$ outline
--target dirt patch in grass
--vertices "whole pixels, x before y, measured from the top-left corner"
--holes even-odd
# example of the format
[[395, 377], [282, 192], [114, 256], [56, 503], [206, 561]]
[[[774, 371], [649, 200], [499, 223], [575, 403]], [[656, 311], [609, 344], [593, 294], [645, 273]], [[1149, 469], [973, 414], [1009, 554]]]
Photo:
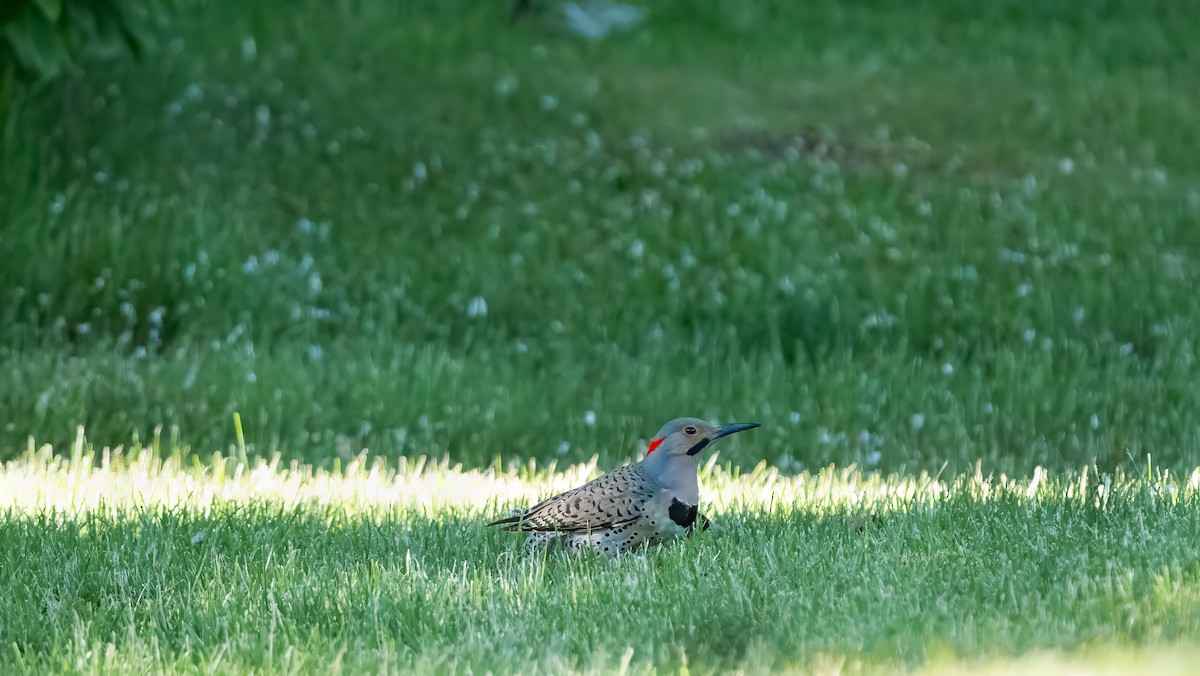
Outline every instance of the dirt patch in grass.
[[850, 138], [815, 126], [792, 131], [782, 131], [758, 129], [741, 129], [722, 132], [716, 136], [716, 147], [725, 152], [755, 154], [768, 159], [799, 159], [804, 157], [836, 163], [842, 170], [854, 173], [874, 173], [882, 171], [904, 174], [914, 170], [933, 171], [937, 166], [927, 144], [916, 140], [897, 141], [890, 139]]

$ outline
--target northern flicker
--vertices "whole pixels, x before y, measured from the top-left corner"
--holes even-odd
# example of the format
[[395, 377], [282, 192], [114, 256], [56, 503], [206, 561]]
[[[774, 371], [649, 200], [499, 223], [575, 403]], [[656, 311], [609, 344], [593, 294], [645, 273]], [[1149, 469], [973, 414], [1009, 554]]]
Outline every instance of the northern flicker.
[[[573, 551], [591, 550], [603, 554], [615, 555], [692, 533], [698, 519], [699, 492], [697, 474], [701, 452], [721, 437], [758, 427], [757, 423], [713, 425], [697, 418], [679, 418], [666, 423], [652, 440], [643, 459], [615, 470], [570, 491], [548, 498], [528, 509], [488, 524], [504, 526], [503, 530], [529, 532], [528, 549], [543, 544], [560, 544]], [[701, 528], [707, 527], [707, 520], [700, 516]]]

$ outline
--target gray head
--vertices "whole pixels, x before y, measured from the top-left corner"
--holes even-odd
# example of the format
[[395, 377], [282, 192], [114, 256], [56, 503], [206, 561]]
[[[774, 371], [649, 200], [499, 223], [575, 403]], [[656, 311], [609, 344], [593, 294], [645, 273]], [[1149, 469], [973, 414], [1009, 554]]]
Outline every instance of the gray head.
[[716, 426], [698, 418], [677, 418], [666, 423], [653, 438], [647, 451], [647, 458], [654, 454], [661, 454], [665, 456], [696, 456], [721, 437], [758, 427], [758, 423], [735, 423]]
[[697, 418], [679, 418], [667, 422], [654, 437], [641, 464], [644, 470], [685, 503], [695, 505], [698, 499], [697, 470], [701, 453], [717, 440], [730, 434], [759, 427], [758, 423], [737, 423], [721, 425], [714, 425]]

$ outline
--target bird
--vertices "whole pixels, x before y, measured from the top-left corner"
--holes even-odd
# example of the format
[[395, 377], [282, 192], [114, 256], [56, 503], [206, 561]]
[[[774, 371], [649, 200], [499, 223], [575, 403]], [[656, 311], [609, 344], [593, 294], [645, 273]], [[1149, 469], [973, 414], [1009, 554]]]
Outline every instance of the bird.
[[698, 470], [701, 453], [722, 437], [759, 427], [758, 423], [711, 424], [698, 418], [678, 418], [665, 423], [649, 444], [646, 454], [640, 461], [621, 467], [569, 491], [548, 498], [525, 510], [515, 510], [505, 517], [491, 522], [487, 526], [503, 526], [502, 530], [530, 533], [525, 548], [532, 550], [544, 545], [560, 545], [575, 553], [590, 551], [604, 555], [618, 555], [692, 534], [698, 520], [702, 530], [708, 527], [709, 521], [698, 514], [699, 501]]

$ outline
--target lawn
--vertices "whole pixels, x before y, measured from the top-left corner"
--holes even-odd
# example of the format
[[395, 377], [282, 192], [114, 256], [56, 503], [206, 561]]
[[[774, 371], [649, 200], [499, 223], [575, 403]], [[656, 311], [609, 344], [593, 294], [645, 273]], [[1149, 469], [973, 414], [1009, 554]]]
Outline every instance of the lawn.
[[948, 479], [833, 469], [785, 477], [765, 464], [741, 473], [713, 459], [702, 472], [710, 513], [719, 528], [684, 542], [620, 558], [522, 555], [516, 535], [483, 528], [484, 519], [592, 476], [595, 464], [553, 469], [470, 470], [422, 459], [391, 464], [363, 455], [336, 473], [278, 460], [248, 468], [220, 458], [205, 466], [158, 449], [96, 454], [81, 441], [74, 459], [55, 458], [47, 447], [5, 467], [0, 478], [9, 489], [0, 501], [0, 587], [8, 590], [0, 625], [6, 640], [0, 663], [33, 671], [350, 671], [503, 671], [789, 670], [889, 672], [903, 666], [936, 673], [993, 667], [1047, 673], [1073, 668], [1187, 673], [1200, 651], [1200, 469], [1183, 478], [1156, 471], [1138, 477], [1042, 472], [1023, 480], [979, 472]]
[[[418, 668], [422, 670], [718, 669], [1182, 669], [1199, 657], [1196, 467], [1200, 466], [1200, 264], [1200, 48], [1200, 7], [1166, 0], [1050, 1], [653, 2], [637, 27], [593, 42], [564, 30], [554, 1], [514, 18], [500, 3], [300, 0], [286, 4], [177, 0], [142, 60], [92, 58], [53, 83], [0, 82], [0, 428], [2, 535], [0, 661], [37, 670]], [[704, 490], [724, 531], [619, 561], [523, 559], [512, 536], [480, 528], [486, 516], [640, 456], [652, 431], [678, 415], [764, 423], [752, 436], [723, 444]]]

